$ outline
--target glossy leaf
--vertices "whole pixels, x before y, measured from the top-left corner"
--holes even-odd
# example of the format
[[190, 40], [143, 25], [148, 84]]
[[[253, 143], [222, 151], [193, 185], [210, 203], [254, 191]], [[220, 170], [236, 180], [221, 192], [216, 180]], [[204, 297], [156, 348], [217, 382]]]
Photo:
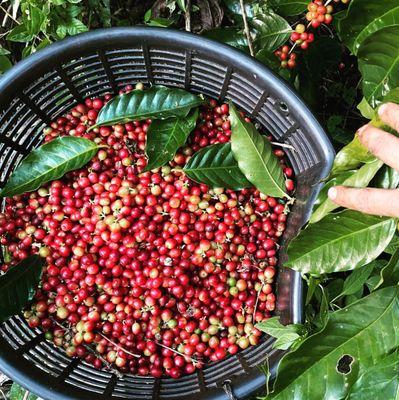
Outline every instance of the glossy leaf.
[[111, 27], [112, 14], [111, 9], [110, 0], [89, 0], [88, 4], [90, 9], [97, 10], [94, 14], [94, 16], [102, 27]]
[[283, 79], [288, 80], [290, 79], [291, 75], [290, 71], [287, 69], [281, 68], [281, 61], [277, 58], [273, 52], [266, 49], [261, 49], [261, 50], [257, 52], [255, 58], [271, 69], [276, 73], [282, 77]]
[[337, 279], [333, 279], [330, 281], [328, 283], [324, 288], [324, 289], [327, 293], [328, 297], [328, 299], [334, 299], [338, 297], [342, 291], [343, 289], [344, 283], [344, 279], [338, 278]]
[[383, 167], [377, 174], [374, 181], [376, 186], [380, 188], [389, 189], [395, 189], [399, 187], [399, 172], [392, 168], [386, 165], [383, 166]]
[[179, 8], [184, 12], [186, 11], [186, 6], [187, 8], [185, 0], [176, 0], [176, 2]]
[[[336, 12], [335, 11], [334, 9], [333, 27], [334, 26], [337, 31], [338, 29], [338, 25], [340, 21], [346, 17], [348, 9], [344, 9]], [[339, 32], [337, 32], [338, 34], [339, 36]]]
[[[236, 25], [243, 25], [242, 13], [241, 11], [240, 0], [222, 0], [228, 14], [234, 21]], [[258, 0], [245, 0], [244, 4], [247, 17], [248, 20], [252, 20], [259, 8], [258, 4], [259, 4]]]
[[346, 210], [339, 213], [327, 215], [324, 219], [315, 224], [311, 224], [290, 242], [288, 249], [288, 261], [285, 265], [302, 273], [309, 273], [314, 275], [351, 270], [369, 263], [381, 254], [392, 238], [395, 232], [396, 226], [395, 220], [362, 214], [356, 211]]
[[30, 256], [22, 261], [17, 265], [10, 268], [8, 272], [0, 277], [0, 322], [4, 321], [11, 316], [20, 312], [33, 298], [42, 275], [42, 268], [44, 264], [44, 259], [38, 256]]
[[382, 268], [380, 275], [380, 279], [377, 285], [374, 290], [380, 287], [385, 287], [399, 284], [399, 247], [392, 255], [387, 265]]
[[282, 197], [287, 196], [285, 192], [285, 182], [283, 173], [278, 160], [274, 154], [270, 143], [265, 136], [261, 135], [256, 129], [252, 123], [247, 122], [241, 116], [234, 105], [230, 101], [230, 118], [232, 135], [231, 136], [231, 148], [239, 167], [248, 180], [260, 191], [266, 195], [277, 197]]
[[27, 11], [29, 12], [29, 16], [26, 20], [27, 27], [27, 31], [32, 35], [34, 36], [39, 34], [42, 29], [42, 25], [44, 24], [46, 20], [46, 16], [42, 11], [42, 10], [32, 4], [29, 4]]
[[0, 74], [1, 74], [6, 71], [12, 67], [12, 64], [8, 57], [4, 55], [0, 55]]
[[[363, 188], [367, 186], [382, 166], [383, 162], [379, 160], [376, 160], [372, 162], [364, 165], [357, 171], [342, 182], [339, 182], [338, 178], [336, 178], [336, 182], [341, 185], [346, 186], [358, 188]], [[319, 221], [323, 218], [329, 213], [340, 207], [336, 203], [332, 202], [328, 197], [315, 209], [309, 221], [310, 223], [314, 223]]]
[[337, 154], [335, 158], [331, 174], [336, 174], [340, 172], [355, 169], [363, 163], [370, 163], [376, 159], [361, 143], [357, 135], [355, 135], [354, 139], [347, 145], [340, 150]]
[[155, 18], [151, 18], [146, 21], [146, 25], [154, 27], [159, 27], [166, 28], [172, 26], [175, 22], [176, 21], [172, 18], [154, 17]]
[[11, 52], [0, 45], [0, 56], [7, 55], [11, 54], [9, 53]]
[[266, 49], [261, 49], [261, 50], [257, 52], [256, 57], [258, 60], [273, 70], [277, 72], [278, 72], [281, 67], [281, 61], [277, 58], [273, 52]]
[[279, 322], [279, 317], [272, 317], [265, 321], [256, 324], [256, 328], [265, 333], [277, 339], [273, 345], [273, 348], [277, 348], [282, 350], [286, 350], [291, 347], [294, 342], [300, 339], [302, 331], [304, 330], [302, 325], [297, 324], [283, 325]]
[[326, 126], [328, 134], [334, 141], [340, 145], [339, 148], [343, 145], [347, 145], [351, 141], [353, 137], [353, 132], [348, 130], [349, 129], [344, 128], [345, 124], [344, 123], [344, 116], [338, 115], [332, 115], [327, 118]]
[[30, 34], [25, 23], [21, 23], [21, 24], [15, 26], [8, 34], [6, 38], [10, 41], [17, 42], [22, 42], [22, 43], [31, 41], [33, 39], [34, 35]]
[[379, 284], [381, 271], [388, 263], [388, 261], [384, 259], [380, 258], [379, 258], [370, 263], [374, 265], [374, 268], [371, 275], [366, 282], [367, 287], [370, 292], [376, 289]]
[[204, 183], [211, 187], [221, 187], [236, 190], [251, 187], [252, 185], [241, 171], [235, 158], [232, 152], [230, 143], [225, 143], [221, 144], [215, 144], [202, 149], [193, 155], [184, 168], [184, 171], [189, 178], [197, 182]]
[[269, 10], [268, 12], [263, 12], [259, 13], [252, 19], [251, 24], [256, 31], [256, 39], [255, 41], [258, 47], [271, 51], [274, 51], [289, 39], [292, 29], [286, 20], [280, 16]]
[[39, 398], [35, 395], [29, 392], [25, 389], [16, 383], [14, 382], [11, 387], [9, 395], [9, 400], [39, 400]]
[[350, 295], [345, 296], [344, 301], [344, 305], [347, 306], [348, 306], [354, 303], [363, 297], [364, 292], [364, 288], [363, 287], [356, 292]]
[[389, 93], [385, 95], [383, 99], [383, 102], [392, 102], [398, 104], [399, 104], [399, 87], [397, 87], [387, 92]]
[[340, 20], [338, 27], [341, 39], [350, 49], [352, 53], [356, 54], [360, 46], [368, 36], [385, 27], [399, 24], [399, 3], [395, 0], [374, 1], [366, 0], [352, 0], [349, 5], [348, 11], [346, 17]]
[[118, 123], [123, 123], [135, 120], [141, 120], [150, 118], [163, 119], [174, 117], [185, 117], [191, 109], [199, 105], [203, 102], [200, 97], [179, 88], [169, 88], [161, 86], [156, 86], [146, 90], [134, 90], [129, 93], [120, 95], [115, 97], [104, 106], [99, 113], [95, 126], [112, 125]]
[[222, 28], [216, 28], [205, 32], [203, 35], [208, 38], [216, 41], [221, 42], [244, 51], [249, 52], [248, 42], [243, 31], [232, 27], [226, 27]]
[[38, 189], [41, 186], [45, 183], [59, 178], [66, 174], [67, 172], [78, 169], [85, 165], [97, 152], [99, 148], [97, 144], [89, 140], [83, 138], [68, 136], [60, 137], [35, 149], [26, 157], [22, 161], [14, 171], [4, 187], [0, 193], [0, 197], [9, 197]]
[[391, 90], [399, 86], [399, 55], [397, 51], [397, 43], [399, 43], [399, 25], [379, 30], [367, 38], [362, 44], [358, 51], [359, 63], [359, 69], [363, 78], [362, 82], [364, 97], [374, 109]]
[[372, 262], [357, 269], [352, 272], [345, 280], [343, 286], [342, 291], [337, 297], [352, 295], [362, 289], [367, 280], [371, 274], [375, 266]]
[[396, 234], [388, 245], [384, 250], [384, 254], [385, 253], [392, 255], [399, 249], [399, 238], [398, 234]]
[[378, 115], [376, 111], [376, 110], [373, 109], [364, 97], [363, 97], [361, 101], [358, 105], [357, 107], [360, 112], [364, 118], [371, 120], [375, 119]]
[[320, 191], [314, 204], [313, 212], [322, 204], [328, 199], [328, 191], [331, 187], [339, 185], [341, 185], [350, 177], [354, 175], [357, 171], [358, 170], [352, 170], [348, 171], [345, 171], [335, 176], [327, 181], [324, 185]]
[[198, 117], [198, 109], [194, 109], [187, 117], [179, 118], [171, 118], [164, 120], [154, 120], [150, 125], [147, 132], [146, 154], [148, 158], [148, 162], [145, 171], [148, 171], [162, 166], [171, 160], [172, 160], [179, 148], [184, 145], [189, 135], [194, 128]]
[[[399, 331], [396, 326], [399, 315], [399, 287], [390, 287], [375, 292], [343, 309], [330, 314], [329, 320], [323, 330], [306, 339], [298, 349], [285, 355], [279, 365], [278, 372], [273, 394], [269, 397], [274, 400], [283, 400], [304, 399], [309, 400], [332, 399], [344, 399], [352, 383], [356, 380], [359, 369], [364, 370], [373, 364], [388, 352], [399, 346]], [[341, 364], [342, 359], [345, 355], [352, 360], [346, 373], [337, 369]]]
[[393, 400], [399, 400], [399, 354], [397, 350], [395, 352], [378, 361], [372, 366], [367, 368], [367, 370], [363, 372], [350, 389], [350, 393], [346, 400], [388, 399]]
[[307, 286], [305, 302], [305, 305], [308, 305], [314, 297], [316, 289], [320, 283], [318, 278], [317, 277], [309, 276], [310, 277], [306, 277]]
[[312, 321], [318, 331], [324, 329], [324, 328], [328, 321], [329, 315], [329, 299], [327, 291], [322, 289], [322, 286], [318, 286], [316, 289], [315, 294], [318, 299], [319, 307], [319, 311], [316, 315], [313, 321]]
[[284, 17], [297, 15], [300, 14], [306, 10], [309, 3], [309, 1], [305, 0], [271, 0], [271, 4], [276, 13]]

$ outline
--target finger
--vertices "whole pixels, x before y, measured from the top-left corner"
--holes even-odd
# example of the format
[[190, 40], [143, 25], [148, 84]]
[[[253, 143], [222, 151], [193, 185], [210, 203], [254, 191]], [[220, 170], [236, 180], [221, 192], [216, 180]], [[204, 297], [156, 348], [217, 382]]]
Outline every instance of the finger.
[[399, 189], [393, 190], [367, 188], [363, 189], [359, 189], [340, 186], [337, 186], [329, 189], [328, 194], [329, 198], [335, 203], [341, 206], [369, 214], [392, 217], [399, 217]]
[[360, 140], [363, 145], [368, 148], [370, 152], [374, 154], [377, 158], [381, 159], [383, 162], [396, 169], [399, 170], [399, 139], [393, 135], [389, 133], [370, 125], [366, 125], [359, 129], [358, 134]]
[[380, 117], [380, 118], [383, 122], [399, 132], [399, 105], [392, 103], [387, 103], [378, 108], [378, 113]]

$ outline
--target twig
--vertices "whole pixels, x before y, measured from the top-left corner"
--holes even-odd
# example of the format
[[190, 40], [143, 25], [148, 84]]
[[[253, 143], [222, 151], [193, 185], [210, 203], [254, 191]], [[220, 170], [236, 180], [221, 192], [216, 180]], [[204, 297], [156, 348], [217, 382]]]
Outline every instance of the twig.
[[[1, 4], [0, 7], [5, 14], [7, 16], [11, 19], [18, 25], [20, 25], [20, 23], [11, 15], [7, 9], [5, 9]], [[4, 20], [3, 23], [5, 23]]]
[[[8, 14], [6, 13], [5, 12], [1, 26], [4, 27], [5, 27], [8, 19]], [[9, 11], [11, 7], [11, 4], [8, 8]]]
[[289, 54], [290, 54], [294, 51], [298, 44], [295, 42], [291, 49], [290, 48]]
[[50, 317], [50, 318], [52, 321], [54, 323], [61, 328], [66, 331], [71, 332], [72, 332], [72, 329], [63, 325], [57, 321], [53, 318]]
[[135, 354], [130, 352], [117, 344], [108, 338], [100, 332], [95, 332], [97, 333], [106, 340], [117, 348], [117, 349], [122, 351], [125, 352], [125, 353], [137, 358], [140, 358], [140, 355]]
[[334, 311], [334, 309], [339, 310], [343, 309], [342, 308], [336, 304], [335, 303], [331, 303], [333, 304], [330, 304], [332, 310]]
[[187, 0], [186, 4], [185, 19], [185, 30], [189, 32], [191, 32], [191, 0]]
[[273, 145], [279, 147], [287, 148], [291, 150], [296, 151], [295, 147], [289, 144], [282, 143], [278, 142], [269, 142]]
[[[88, 345], [84, 343], [81, 345], [87, 350], [93, 354], [99, 359], [100, 359], [107, 368], [107, 369], [111, 371], [116, 374], [118, 378], [122, 378], [123, 376], [119, 371], [114, 368], [113, 368], [112, 364], [108, 362], [105, 358], [94, 349]], [[52, 321], [61, 328], [68, 332], [70, 332], [73, 330], [70, 328], [66, 327], [57, 321], [55, 319], [51, 318]], [[104, 337], [101, 333], [99, 334], [103, 337]]]
[[112, 364], [107, 361], [104, 357], [91, 347], [90, 346], [86, 344], [82, 344], [83, 347], [90, 352], [97, 358], [100, 360], [101, 360], [108, 370], [112, 371], [118, 378], [122, 378], [123, 376], [123, 374], [112, 366]]
[[244, 0], [240, 0], [240, 4], [243, 22], [244, 24], [244, 31], [247, 39], [250, 52], [251, 56], [255, 57], [255, 54], [251, 36], [247, 18], [244, 2]]
[[11, 33], [11, 30], [9, 30], [5, 32], [0, 34], [0, 39], [5, 36], [9, 34], [10, 31]]
[[271, 375], [269, 361], [269, 357], [268, 355], [266, 356], [265, 365], [267, 369], [266, 378], [266, 398], [270, 393], [270, 381]]
[[204, 362], [200, 361], [197, 360], [178, 351], [172, 348], [162, 344], [158, 342], [154, 342], [158, 345], [175, 353], [176, 354], [181, 355], [182, 357], [190, 359], [193, 364], [195, 364], [200, 363], [205, 364]]
[[264, 286], [264, 283], [262, 283], [257, 293], [256, 301], [255, 304], [253, 313], [252, 318], [252, 323], [256, 322], [255, 321], [255, 316], [257, 309], [259, 298], [261, 292]]
[[17, 15], [21, 0], [14, 0], [12, 5], [12, 14], [13, 18], [17, 19]]
[[7, 395], [6, 397], [5, 391], [4, 393], [1, 387], [0, 389], [0, 393], [2, 397], [3, 400], [7, 400]]
[[323, 23], [323, 27], [329, 32], [331, 38], [334, 38], [334, 34], [330, 27], [326, 24]]

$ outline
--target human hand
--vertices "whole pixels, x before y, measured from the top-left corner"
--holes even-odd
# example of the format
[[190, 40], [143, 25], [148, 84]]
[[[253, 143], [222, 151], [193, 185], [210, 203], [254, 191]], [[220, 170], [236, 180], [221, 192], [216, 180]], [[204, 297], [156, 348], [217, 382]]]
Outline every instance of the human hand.
[[[368, 214], [372, 214], [382, 216], [399, 217], [399, 189], [390, 190], [369, 188], [359, 189], [340, 186], [329, 188], [328, 194], [329, 198], [335, 203], [341, 206], [359, 211]], [[399, 171], [399, 138], [387, 132], [367, 124], [359, 129], [357, 133], [362, 144], [373, 154], [385, 163], [398, 171]], [[386, 103], [379, 108], [378, 113], [382, 121], [387, 125], [398, 131], [399, 131], [399, 106], [393, 103]]]

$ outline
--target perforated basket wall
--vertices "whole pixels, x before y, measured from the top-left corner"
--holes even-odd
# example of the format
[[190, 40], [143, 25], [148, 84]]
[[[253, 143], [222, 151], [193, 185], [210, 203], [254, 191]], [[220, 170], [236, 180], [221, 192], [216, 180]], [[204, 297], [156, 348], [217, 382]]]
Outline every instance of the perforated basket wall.
[[[285, 240], [293, 235], [306, 221], [321, 179], [327, 175], [333, 156], [333, 149], [320, 126], [300, 99], [278, 78], [265, 67], [244, 54], [224, 45], [189, 34], [162, 29], [140, 28], [116, 28], [87, 33], [54, 44], [23, 61], [9, 71], [0, 82], [0, 185], [4, 184], [13, 169], [28, 152], [40, 144], [42, 128], [56, 117], [63, 114], [83, 98], [117, 91], [126, 85], [139, 82], [181, 87], [193, 92], [220, 99], [230, 99], [257, 122], [278, 141], [290, 144], [297, 150], [287, 152], [296, 175], [298, 188], [296, 193], [297, 201], [290, 216]], [[23, 317], [17, 316], [0, 325], [0, 369], [33, 392], [46, 399], [191, 399], [226, 399], [227, 395], [222, 386], [227, 379], [238, 399], [246, 397], [263, 387], [266, 378], [258, 368], [268, 356], [273, 372], [282, 353], [271, 349], [272, 339], [267, 337], [259, 346], [252, 347], [192, 375], [176, 380], [126, 375], [121, 378], [110, 372], [96, 370], [83, 362], [67, 357], [64, 352], [46, 341], [41, 330], [29, 328]], [[298, 273], [282, 268], [279, 274], [277, 286], [278, 298], [277, 310], [284, 322], [299, 322], [302, 314], [302, 285]]]

